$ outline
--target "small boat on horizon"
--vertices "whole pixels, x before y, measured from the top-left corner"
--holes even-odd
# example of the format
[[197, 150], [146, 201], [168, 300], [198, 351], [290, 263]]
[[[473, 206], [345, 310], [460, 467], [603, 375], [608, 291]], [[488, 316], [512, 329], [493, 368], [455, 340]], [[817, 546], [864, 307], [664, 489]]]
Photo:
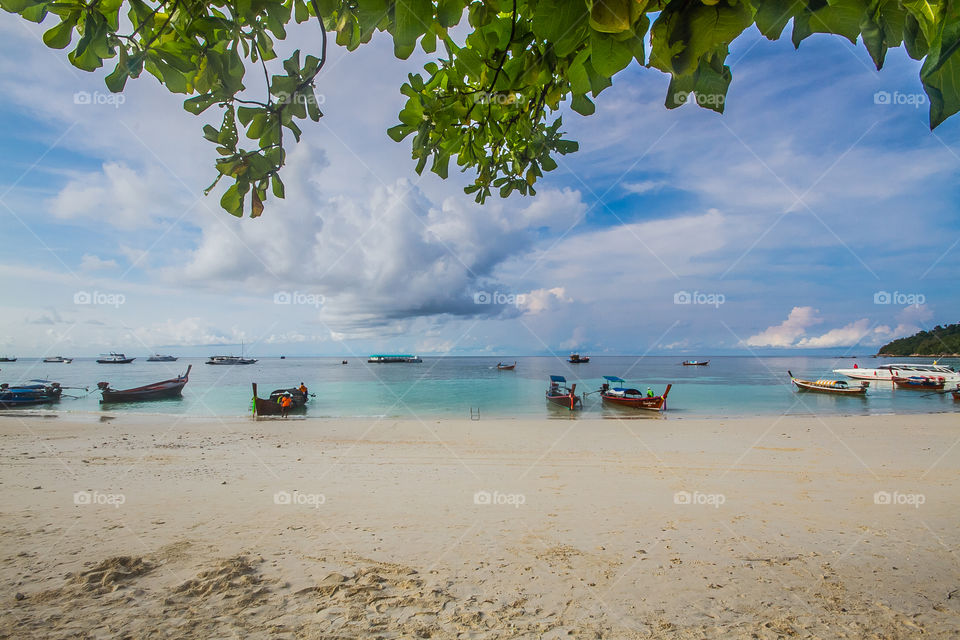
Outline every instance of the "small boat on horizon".
[[165, 355], [155, 354], [147, 358], [147, 362], [174, 362], [178, 360], [178, 358], [170, 355]]
[[840, 395], [856, 395], [865, 396], [867, 392], [870, 382], [868, 381], [861, 382], [860, 387], [852, 387], [844, 380], [839, 380], [819, 379], [814, 381], [799, 379], [793, 376], [792, 372], [787, 371], [792, 383], [797, 387], [798, 391], [808, 391], [826, 393], [830, 393]]
[[929, 390], [938, 390], [945, 388], [945, 381], [944, 377], [924, 376], [915, 376], [903, 377], [895, 376], [892, 380], [895, 386], [902, 389]]
[[393, 355], [387, 354], [375, 354], [369, 356], [368, 363], [422, 363], [422, 358], [416, 355], [402, 354]]
[[0, 357], [0, 362], [16, 362], [18, 358], [14, 357], [12, 358], [8, 357]]
[[[603, 383], [600, 390], [602, 401], [618, 406], [657, 411], [662, 411], [666, 409], [667, 397], [673, 385], [668, 383], [662, 395], [654, 395], [649, 386], [646, 395], [638, 389], [622, 387], [627, 383], [624, 379], [614, 376], [603, 376], [607, 382]], [[621, 386], [613, 387], [613, 383]]]
[[5, 409], [56, 403], [60, 401], [63, 389], [59, 383], [54, 382], [10, 387], [7, 383], [0, 384], [0, 408]]
[[567, 387], [566, 379], [562, 376], [550, 375], [551, 384], [546, 391], [546, 401], [565, 407], [572, 411], [578, 408], [582, 408], [582, 399], [575, 394], [576, 384]]
[[498, 363], [497, 365], [497, 369], [500, 370], [514, 370], [516, 366], [516, 361], [511, 365], [506, 365], [502, 363]]
[[212, 365], [250, 365], [256, 363], [256, 359], [247, 358], [235, 356], [211, 356], [205, 364]]
[[684, 361], [682, 363], [683, 366], [708, 366], [710, 361], [709, 360], [705, 361], [690, 360]]
[[137, 358], [133, 357], [128, 358], [122, 353], [117, 353], [111, 352], [110, 354], [104, 355], [96, 360], [97, 363], [104, 364], [126, 364], [131, 363]]
[[48, 357], [43, 359], [43, 363], [62, 363], [67, 364], [72, 363], [73, 359], [71, 358], [66, 358], [62, 356], [56, 356], [54, 357]]
[[569, 356], [568, 362], [576, 364], [583, 363], [590, 363], [590, 356], [583, 356], [574, 353]]
[[102, 392], [101, 403], [105, 404], [109, 403], [138, 402], [158, 400], [180, 397], [184, 386], [188, 383], [192, 365], [189, 365], [187, 370], [182, 376], [144, 386], [122, 390], [115, 390], [110, 387], [110, 382], [99, 382], [97, 386]]

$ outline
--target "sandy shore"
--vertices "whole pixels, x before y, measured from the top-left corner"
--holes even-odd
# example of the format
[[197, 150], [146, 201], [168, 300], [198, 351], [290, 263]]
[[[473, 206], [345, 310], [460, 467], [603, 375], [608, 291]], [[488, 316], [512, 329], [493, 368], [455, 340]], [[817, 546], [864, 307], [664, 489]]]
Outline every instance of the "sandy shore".
[[780, 417], [727, 420], [307, 421], [229, 422], [122, 417], [98, 422], [53, 418], [0, 418], [2, 638], [561, 638], [872, 638], [955, 637], [960, 631], [960, 515], [960, 421], [955, 414], [870, 417]]

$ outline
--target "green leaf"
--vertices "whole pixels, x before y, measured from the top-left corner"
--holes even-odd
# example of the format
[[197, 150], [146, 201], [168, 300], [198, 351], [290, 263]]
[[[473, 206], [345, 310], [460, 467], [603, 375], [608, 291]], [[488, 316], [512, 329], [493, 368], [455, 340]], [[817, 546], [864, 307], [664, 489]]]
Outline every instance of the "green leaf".
[[404, 48], [415, 45], [418, 38], [426, 32], [428, 24], [433, 21], [433, 4], [431, 0], [396, 0], [394, 7], [394, 23], [393, 34], [395, 45]]
[[463, 12], [466, 6], [466, 0], [438, 0], [437, 5], [437, 20], [441, 26], [448, 28], [457, 25], [462, 17]]
[[586, 95], [574, 95], [571, 104], [571, 108], [578, 113], [584, 116], [592, 115], [595, 111], [595, 105]]
[[595, 0], [590, 12], [589, 23], [593, 30], [604, 33], [618, 33], [631, 29], [631, 5], [637, 4], [636, 0]]
[[960, 6], [953, 4], [943, 20], [941, 31], [930, 45], [930, 50], [921, 68], [920, 76], [930, 102], [930, 129], [936, 128], [948, 117], [960, 111]]
[[49, 47], [57, 49], [62, 49], [66, 47], [70, 44], [76, 21], [63, 20], [56, 26], [45, 32], [43, 36], [43, 42]]
[[754, 4], [756, 8], [755, 20], [759, 32], [770, 40], [778, 40], [788, 22], [806, 8], [803, 0], [755, 0]]
[[271, 182], [272, 192], [274, 196], [280, 199], [285, 199], [285, 189], [283, 183], [278, 175], [274, 174], [271, 178]]
[[801, 41], [813, 33], [829, 33], [843, 36], [855, 44], [860, 33], [860, 20], [866, 10], [866, 4], [864, 0], [835, 0], [828, 5], [827, 0], [809, 0], [807, 9], [801, 12], [795, 17], [792, 38], [794, 45], [798, 48]]
[[591, 52], [590, 59], [594, 69], [604, 76], [611, 77], [626, 67], [633, 58], [633, 47], [631, 41], [619, 41], [611, 36], [591, 30], [590, 36]]
[[552, 45], [557, 56], [564, 57], [575, 51], [586, 38], [589, 18], [586, 5], [582, 0], [539, 0], [531, 25], [535, 35], [539, 38], [549, 41]]
[[222, 208], [232, 215], [239, 217], [243, 217], [243, 208], [246, 189], [241, 193], [238, 182], [228, 188], [221, 198], [220, 203]]
[[198, 115], [214, 104], [215, 104], [221, 100], [211, 93], [207, 93], [185, 100], [183, 104], [184, 109], [193, 114]]

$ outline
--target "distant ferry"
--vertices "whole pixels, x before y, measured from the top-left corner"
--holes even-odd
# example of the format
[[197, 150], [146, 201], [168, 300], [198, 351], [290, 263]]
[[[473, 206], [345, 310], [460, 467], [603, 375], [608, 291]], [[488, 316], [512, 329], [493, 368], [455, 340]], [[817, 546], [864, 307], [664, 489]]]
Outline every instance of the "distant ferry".
[[154, 355], [147, 358], [147, 362], [174, 362], [178, 360], [178, 358], [173, 356], [167, 355], [154, 354]]
[[368, 363], [422, 363], [422, 359], [418, 356], [405, 354], [395, 355], [374, 354], [369, 356]]
[[96, 360], [97, 363], [104, 364], [126, 364], [131, 363], [136, 359], [132, 357], [127, 357], [122, 353], [111, 352], [110, 354], [102, 356]]
[[258, 360], [248, 358], [233, 356], [211, 356], [205, 364], [210, 365], [250, 365], [255, 364]]
[[72, 363], [73, 358], [66, 358], [62, 356], [57, 356], [53, 357], [47, 357], [43, 359], [43, 363], [62, 363], [67, 364]]
[[834, 372], [851, 378], [863, 380], [893, 381], [894, 377], [926, 376], [941, 377], [947, 382], [960, 382], [960, 375], [948, 366], [934, 364], [893, 363], [873, 368], [834, 369]]

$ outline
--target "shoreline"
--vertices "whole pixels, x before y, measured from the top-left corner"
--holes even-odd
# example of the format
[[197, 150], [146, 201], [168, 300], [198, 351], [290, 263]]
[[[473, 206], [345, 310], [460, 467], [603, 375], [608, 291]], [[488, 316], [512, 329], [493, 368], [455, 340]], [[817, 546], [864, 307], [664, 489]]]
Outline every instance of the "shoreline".
[[878, 638], [944, 637], [960, 633], [960, 604], [955, 556], [957, 495], [960, 488], [960, 426], [953, 414], [888, 416], [774, 416], [743, 419], [625, 420], [489, 420], [449, 419], [180, 421], [146, 416], [101, 421], [0, 419], [0, 481], [3, 485], [0, 578], [7, 587], [0, 618], [0, 638], [100, 636], [302, 638], [652, 638], [835, 637]]

